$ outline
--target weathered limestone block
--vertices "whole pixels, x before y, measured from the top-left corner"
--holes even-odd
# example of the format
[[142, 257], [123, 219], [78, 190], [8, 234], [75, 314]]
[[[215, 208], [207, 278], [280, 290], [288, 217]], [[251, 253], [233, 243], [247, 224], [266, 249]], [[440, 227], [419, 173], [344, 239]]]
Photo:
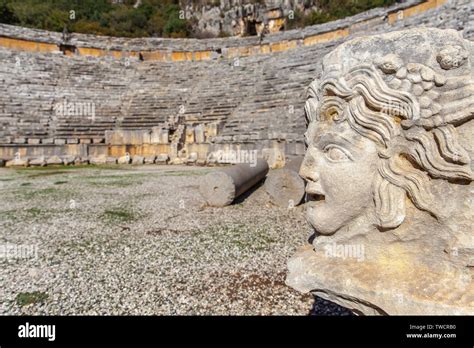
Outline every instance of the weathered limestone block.
[[220, 158], [220, 153], [213, 151], [212, 151], [207, 155], [207, 159], [206, 160], [208, 165], [214, 165], [218, 163]]
[[184, 158], [176, 157], [171, 159], [170, 159], [168, 163], [174, 165], [178, 165], [185, 164], [185, 160]]
[[40, 157], [35, 159], [30, 160], [29, 165], [32, 166], [46, 166], [47, 164], [47, 163], [44, 157]]
[[277, 146], [273, 146], [272, 148], [264, 148], [262, 151], [264, 157], [267, 161], [271, 169], [283, 168], [285, 162], [285, 158], [284, 147], [283, 149]]
[[148, 144], [150, 143], [150, 132], [147, 130], [113, 130], [109, 131], [105, 131], [105, 143], [111, 145], [141, 145], [145, 143]]
[[75, 165], [80, 165], [89, 164], [89, 159], [86, 157], [76, 157], [76, 158], [74, 162]]
[[217, 123], [210, 123], [205, 126], [205, 136], [208, 137], [216, 137], [218, 132], [218, 127]]
[[16, 158], [6, 162], [5, 166], [8, 167], [17, 167], [19, 166], [24, 167], [28, 167], [29, 163], [29, 160], [25, 158]]
[[75, 163], [76, 157], [74, 156], [63, 156], [62, 158], [64, 166], [65, 165], [73, 165]]
[[42, 144], [45, 144], [50, 145], [54, 143], [54, 139], [52, 138], [45, 138], [41, 140]]
[[161, 127], [153, 127], [150, 136], [150, 143], [153, 144], [168, 144], [169, 142], [169, 130], [165, 128]]
[[122, 145], [123, 143], [123, 137], [121, 132], [114, 130], [106, 130], [105, 133], [105, 143], [111, 145]]
[[190, 144], [195, 142], [195, 138], [194, 127], [186, 127], [185, 136], [185, 142]]
[[101, 156], [94, 157], [90, 157], [89, 159], [89, 163], [93, 165], [97, 165], [106, 164], [107, 162], [107, 156], [103, 155], [99, 155]]
[[169, 129], [162, 129], [160, 133], [160, 144], [168, 144], [169, 142]]
[[13, 143], [18, 144], [24, 144], [26, 142], [26, 138], [20, 137], [15, 138], [13, 139]]
[[264, 179], [269, 169], [267, 161], [263, 159], [259, 159], [255, 165], [244, 163], [221, 169], [210, 173], [203, 177], [200, 186], [200, 192], [207, 204], [211, 206], [222, 207], [230, 204], [238, 197], [263, 179]]
[[152, 130], [150, 136], [150, 143], [153, 144], [160, 144], [160, 133], [161, 127], [152, 127]]
[[145, 144], [150, 144], [151, 142], [151, 132], [147, 130], [143, 131], [142, 132], [142, 143]]
[[144, 164], [144, 158], [143, 156], [135, 155], [132, 160], [132, 164], [137, 165], [139, 165]]
[[198, 157], [197, 153], [195, 152], [191, 153], [190, 153], [186, 160], [186, 163], [191, 164], [195, 163], [197, 161]]
[[178, 155], [178, 144], [176, 143], [172, 143], [170, 144], [169, 153], [169, 158], [172, 159], [176, 158]]
[[156, 158], [156, 159], [155, 163], [158, 164], [166, 164], [168, 162], [169, 158], [168, 154], [159, 154]]
[[129, 154], [124, 155], [126, 156], [122, 156], [118, 158], [118, 164], [130, 164], [131, 162], [131, 158]]
[[63, 160], [58, 156], [52, 156], [48, 158], [46, 162], [47, 162], [48, 165], [59, 165], [63, 164]]
[[472, 205], [474, 138], [474, 89], [473, 74], [474, 44], [455, 31], [424, 28], [359, 38], [344, 43], [324, 58], [321, 76], [309, 85], [305, 109], [308, 125], [306, 136], [308, 147], [299, 173], [307, 182], [307, 219], [315, 231], [313, 242], [299, 250], [288, 262], [287, 284], [302, 292], [311, 292], [362, 314], [404, 314], [409, 315], [474, 314], [474, 283], [472, 278], [474, 263], [474, 210]]
[[154, 164], [156, 159], [156, 156], [146, 156], [144, 159], [144, 163], [147, 164]]
[[10, 136], [0, 136], [0, 143], [5, 144], [10, 144], [12, 141], [12, 137]]
[[117, 159], [116, 157], [108, 156], [106, 158], [106, 162], [104, 163], [109, 164], [117, 164]]
[[28, 138], [27, 143], [32, 145], [36, 145], [40, 144], [40, 139], [36, 138]]
[[205, 143], [205, 129], [203, 125], [197, 125], [195, 128], [195, 142], [199, 144]]

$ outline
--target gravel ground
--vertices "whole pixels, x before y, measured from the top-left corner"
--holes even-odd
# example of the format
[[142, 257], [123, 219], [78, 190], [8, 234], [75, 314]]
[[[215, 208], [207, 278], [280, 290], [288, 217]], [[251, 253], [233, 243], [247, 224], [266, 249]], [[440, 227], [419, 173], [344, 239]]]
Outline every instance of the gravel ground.
[[302, 295], [285, 285], [286, 261], [309, 235], [301, 206], [291, 209], [279, 208], [271, 205], [262, 187], [230, 206], [223, 208], [212, 208], [204, 206], [198, 191], [199, 178], [212, 169], [197, 167], [173, 166], [115, 166], [111, 167], [74, 167], [11, 169], [0, 168], [0, 186], [2, 198], [0, 202], [0, 245], [37, 245], [37, 257], [0, 257], [0, 314], [119, 315], [261, 315], [280, 314], [289, 315], [326, 314], [329, 307], [314, 300], [311, 295]]

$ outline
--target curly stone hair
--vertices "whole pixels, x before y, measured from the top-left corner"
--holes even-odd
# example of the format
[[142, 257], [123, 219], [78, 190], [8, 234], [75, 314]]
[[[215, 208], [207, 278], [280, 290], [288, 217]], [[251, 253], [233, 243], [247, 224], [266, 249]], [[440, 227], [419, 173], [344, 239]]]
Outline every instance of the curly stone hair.
[[[474, 85], [471, 76], [459, 76], [447, 78], [425, 65], [416, 63], [404, 64], [397, 56], [390, 54], [371, 64], [358, 64], [343, 75], [334, 64], [330, 70], [325, 72], [322, 79], [313, 81], [308, 88], [305, 109], [307, 122], [318, 121], [347, 122], [358, 133], [376, 143], [380, 160], [377, 177], [374, 183], [374, 198], [378, 227], [383, 230], [394, 228], [400, 225], [405, 219], [405, 198], [407, 195], [417, 208], [425, 211], [437, 218], [443, 215], [433, 204], [430, 182], [431, 178], [447, 180], [451, 182], [470, 182], [474, 179], [470, 166], [471, 159], [468, 153], [459, 143], [456, 127], [472, 119], [474, 115]], [[438, 59], [439, 63], [446, 63], [446, 59]]]

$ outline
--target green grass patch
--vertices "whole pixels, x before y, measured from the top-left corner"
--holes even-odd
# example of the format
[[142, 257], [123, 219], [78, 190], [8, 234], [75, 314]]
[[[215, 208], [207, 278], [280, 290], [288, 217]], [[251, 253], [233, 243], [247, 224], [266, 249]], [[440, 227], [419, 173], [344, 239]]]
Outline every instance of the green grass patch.
[[238, 250], [244, 252], [254, 252], [264, 250], [271, 248], [271, 245], [277, 241], [270, 233], [267, 229], [259, 226], [250, 226], [243, 224], [234, 224], [232, 225], [220, 225], [208, 227], [207, 229], [196, 232], [195, 236], [198, 238], [199, 242], [218, 244], [228, 246], [233, 246]]
[[21, 211], [23, 212], [27, 215], [26, 216], [33, 218], [36, 218], [42, 215], [43, 213], [43, 211], [41, 209], [37, 208], [31, 208]]
[[33, 166], [22, 168], [15, 169], [17, 173], [27, 173], [36, 172], [55, 171], [76, 170], [79, 169], [84, 168], [80, 166], [66, 165], [49, 165], [47, 166]]
[[143, 183], [140, 181], [130, 180], [124, 179], [121, 179], [117, 180], [112, 180], [108, 181], [104, 180], [93, 181], [89, 181], [88, 184], [92, 186], [99, 187], [122, 187], [136, 185], [140, 185]]
[[29, 221], [41, 219], [46, 219], [50, 218], [53, 214], [57, 212], [57, 211], [46, 209], [42, 209], [34, 207], [35, 208], [23, 209], [15, 209], [3, 211], [0, 211], [0, 220], [4, 221], [8, 221], [17, 222], [22, 220], [25, 221]]
[[98, 170], [96, 169], [103, 170], [125, 170], [130, 171], [135, 169], [129, 165], [111, 164], [102, 164], [98, 165], [94, 164], [90, 164], [83, 168], [89, 169], [93, 169]]
[[42, 172], [26, 173], [22, 173], [23, 176], [24, 174], [26, 178], [39, 178], [63, 174], [68, 173], [65, 171], [48, 171], [46, 172]]
[[161, 172], [161, 176], [199, 176], [208, 174], [212, 170], [191, 170], [187, 171], [166, 171], [162, 173]]
[[77, 199], [77, 197], [81, 195], [81, 192], [75, 191], [71, 191], [57, 185], [54, 187], [44, 188], [24, 187], [20, 187], [16, 189], [10, 191], [12, 195], [9, 199], [24, 201], [38, 200], [41, 199], [41, 204], [45, 204], [49, 201], [53, 201], [57, 202], [60, 201], [65, 203], [63, 204], [69, 204], [70, 199]]
[[152, 177], [153, 173], [133, 173], [128, 174], [106, 175], [97, 175], [85, 176], [77, 179], [83, 182], [87, 183], [89, 185], [97, 187], [122, 187], [134, 185], [139, 185], [143, 184], [143, 179]]
[[54, 195], [56, 195], [62, 191], [59, 190], [55, 188], [44, 188], [42, 189], [30, 189], [16, 190], [15, 193], [16, 194], [18, 198], [25, 199], [33, 199], [39, 197], [46, 197]]
[[0, 211], [0, 220], [3, 222], [8, 221], [6, 220], [13, 221], [14, 221], [18, 219], [19, 217], [19, 210], [7, 210], [5, 211]]
[[16, 301], [17, 305], [21, 306], [21, 307], [37, 303], [41, 303], [47, 300], [49, 296], [47, 293], [38, 291], [33, 291], [35, 292], [24, 292], [17, 294], [15, 301]]
[[116, 208], [112, 209], [107, 209], [102, 213], [101, 218], [110, 223], [126, 223], [135, 221], [141, 217], [141, 214], [135, 213], [134, 211], [124, 208]]

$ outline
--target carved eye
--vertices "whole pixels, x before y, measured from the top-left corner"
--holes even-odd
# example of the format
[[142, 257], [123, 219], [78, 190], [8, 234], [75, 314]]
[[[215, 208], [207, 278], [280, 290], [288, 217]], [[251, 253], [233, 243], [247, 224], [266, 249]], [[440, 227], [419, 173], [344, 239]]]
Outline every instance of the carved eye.
[[351, 156], [344, 150], [339, 147], [333, 145], [329, 145], [324, 148], [324, 152], [327, 158], [331, 161], [335, 162], [339, 162], [349, 160], [351, 160]]

